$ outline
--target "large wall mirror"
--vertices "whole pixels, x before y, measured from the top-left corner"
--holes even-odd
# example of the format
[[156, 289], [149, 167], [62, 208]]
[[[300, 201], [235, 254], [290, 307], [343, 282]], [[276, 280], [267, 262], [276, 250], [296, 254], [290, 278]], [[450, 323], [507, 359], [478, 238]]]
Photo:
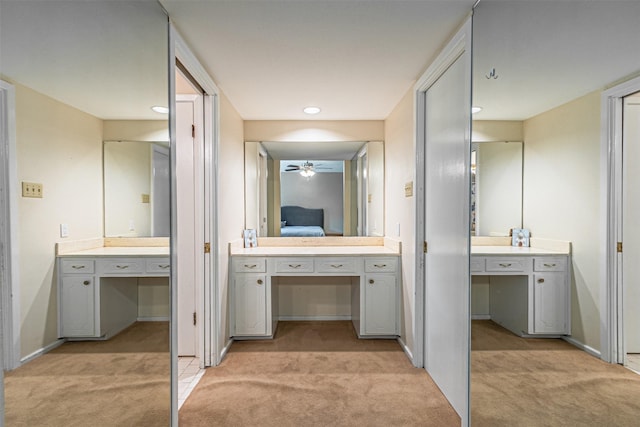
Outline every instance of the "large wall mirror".
[[[613, 379], [605, 375], [606, 385], [594, 379], [593, 365], [580, 364], [581, 355], [593, 359], [579, 348], [595, 354], [601, 350], [601, 325], [606, 323], [602, 289], [602, 237], [599, 232], [603, 225], [601, 182], [601, 125], [602, 91], [640, 75], [640, 62], [636, 53], [640, 40], [640, 3], [633, 1], [602, 0], [528, 1], [483, 0], [477, 3], [473, 18], [473, 103], [473, 139], [477, 153], [477, 235], [498, 235], [519, 224], [531, 230], [533, 238], [571, 241], [571, 336], [567, 338], [575, 347], [560, 339], [530, 339], [518, 337], [491, 321], [489, 306], [493, 297], [503, 298], [515, 290], [500, 286], [502, 276], [473, 276], [471, 288], [472, 313], [471, 344], [471, 425], [538, 425], [543, 418], [557, 424], [608, 424], [614, 407], [624, 412], [627, 403], [598, 392], [592, 400], [578, 384], [588, 381], [590, 390], [612, 386]], [[577, 401], [582, 410], [574, 418], [560, 402]], [[530, 298], [545, 279], [537, 276], [534, 287], [523, 285]], [[490, 214], [482, 209], [492, 204], [485, 196], [495, 189], [499, 192], [491, 196], [497, 201]], [[608, 411], [586, 410], [598, 406], [607, 407]], [[539, 381], [552, 371], [554, 379]], [[514, 316], [522, 313], [513, 303]], [[494, 219], [503, 217], [505, 222], [493, 223]], [[557, 369], [571, 364], [571, 369]]]
[[258, 236], [309, 237], [334, 236], [384, 236], [384, 143], [379, 141], [335, 142], [245, 142], [245, 225], [258, 231]]
[[[168, 107], [169, 25], [165, 11], [157, 1], [7, 0], [0, 1], [0, 78], [14, 87], [15, 99], [16, 182], [42, 183], [43, 198], [16, 197], [17, 240], [12, 252], [17, 256], [16, 287], [12, 292], [17, 306], [13, 329], [17, 342], [3, 342], [5, 350], [16, 348], [18, 367], [5, 373], [4, 382], [5, 424], [10, 425], [77, 425], [83, 423], [123, 425], [170, 425], [170, 387], [169, 304], [166, 277], [161, 285], [127, 281], [125, 286], [138, 286], [138, 318], [157, 321], [140, 321], [107, 341], [62, 342], [58, 335], [58, 288], [55, 259], [56, 243], [96, 239], [106, 236], [153, 236], [155, 226], [164, 228], [157, 235], [168, 236], [167, 227], [150, 215], [150, 207], [169, 213], [169, 202], [157, 194], [158, 186], [151, 181], [153, 153], [165, 150], [167, 146], [137, 140], [167, 141], [168, 115], [151, 110], [153, 106]], [[128, 162], [114, 167], [115, 157]], [[105, 144], [103, 176], [103, 141], [123, 141]], [[134, 153], [124, 146], [136, 147]], [[136, 211], [124, 208], [136, 205]]]

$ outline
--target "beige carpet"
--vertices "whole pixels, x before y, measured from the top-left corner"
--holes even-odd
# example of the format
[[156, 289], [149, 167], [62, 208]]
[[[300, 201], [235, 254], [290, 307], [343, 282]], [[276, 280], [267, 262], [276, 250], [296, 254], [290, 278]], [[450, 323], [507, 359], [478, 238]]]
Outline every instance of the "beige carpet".
[[179, 415], [180, 426], [460, 426], [460, 419], [423, 369], [414, 368], [395, 340], [357, 340], [350, 322], [280, 322], [275, 339], [271, 341], [253, 341], [235, 342], [219, 368], [209, 368], [181, 409]]
[[168, 322], [138, 322], [110, 340], [98, 342], [69, 342], [13, 371], [5, 373], [5, 425], [14, 427], [51, 426], [168, 426], [170, 418], [170, 382], [169, 331]]
[[558, 339], [522, 339], [490, 321], [472, 321], [471, 385], [471, 410], [473, 427], [520, 426], [640, 426], [640, 376], [619, 365], [608, 364]]

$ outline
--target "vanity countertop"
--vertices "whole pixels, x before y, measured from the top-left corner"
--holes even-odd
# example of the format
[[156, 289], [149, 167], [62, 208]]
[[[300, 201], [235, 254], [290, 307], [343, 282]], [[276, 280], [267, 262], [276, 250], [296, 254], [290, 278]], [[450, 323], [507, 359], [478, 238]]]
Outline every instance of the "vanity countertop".
[[471, 255], [499, 255], [520, 256], [543, 255], [568, 255], [569, 251], [545, 248], [533, 247], [522, 247], [501, 245], [503, 246], [471, 246]]
[[102, 247], [66, 252], [63, 254], [59, 254], [60, 257], [128, 257], [132, 256], [139, 257], [162, 257], [169, 256], [169, 247], [152, 247], [146, 246], [144, 247]]
[[359, 256], [372, 255], [399, 256], [399, 252], [388, 247], [382, 246], [281, 246], [260, 246], [252, 248], [232, 248], [231, 253], [232, 256], [319, 256]]

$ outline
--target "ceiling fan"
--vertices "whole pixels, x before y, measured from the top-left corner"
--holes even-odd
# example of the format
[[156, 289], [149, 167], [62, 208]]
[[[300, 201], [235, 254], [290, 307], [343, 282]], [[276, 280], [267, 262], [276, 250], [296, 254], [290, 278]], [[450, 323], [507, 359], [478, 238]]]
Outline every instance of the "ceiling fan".
[[308, 161], [307, 161], [302, 164], [303, 165], [288, 164], [285, 170], [286, 172], [297, 171], [313, 171], [314, 167], [314, 164]]

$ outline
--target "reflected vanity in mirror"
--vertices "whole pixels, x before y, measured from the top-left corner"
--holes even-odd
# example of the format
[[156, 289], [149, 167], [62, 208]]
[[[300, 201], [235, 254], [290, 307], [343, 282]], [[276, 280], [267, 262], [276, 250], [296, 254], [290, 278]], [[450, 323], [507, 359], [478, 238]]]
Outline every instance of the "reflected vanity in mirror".
[[[3, 335], [4, 356], [4, 420], [7, 425], [75, 425], [84, 422], [119, 425], [170, 425], [170, 361], [168, 275], [170, 270], [168, 238], [157, 239], [155, 247], [145, 245], [151, 235], [167, 235], [168, 198], [164, 202], [157, 184], [150, 180], [152, 144], [135, 142], [136, 154], [119, 144], [120, 150], [105, 149], [103, 165], [103, 140], [144, 140], [142, 129], [168, 130], [168, 115], [152, 111], [152, 106], [168, 107], [169, 23], [164, 9], [157, 1], [48, 1], [2, 1], [0, 7], [0, 77], [11, 89], [15, 119], [15, 157], [10, 159], [16, 189], [24, 181], [42, 184], [42, 198], [14, 197], [10, 211], [19, 212], [11, 261], [20, 274], [13, 277], [9, 313], [3, 319], [12, 336]], [[116, 236], [136, 237], [126, 248]], [[128, 161], [112, 169], [115, 158]], [[153, 218], [150, 212], [158, 210], [166, 216]]]
[[258, 236], [308, 237], [312, 236], [384, 236], [384, 144], [379, 141], [365, 142], [245, 142], [245, 226], [258, 230]]
[[126, 141], [105, 141], [103, 147], [104, 216], [105, 237], [168, 237], [170, 221], [169, 208], [170, 204], [169, 195], [169, 147], [167, 142]]

